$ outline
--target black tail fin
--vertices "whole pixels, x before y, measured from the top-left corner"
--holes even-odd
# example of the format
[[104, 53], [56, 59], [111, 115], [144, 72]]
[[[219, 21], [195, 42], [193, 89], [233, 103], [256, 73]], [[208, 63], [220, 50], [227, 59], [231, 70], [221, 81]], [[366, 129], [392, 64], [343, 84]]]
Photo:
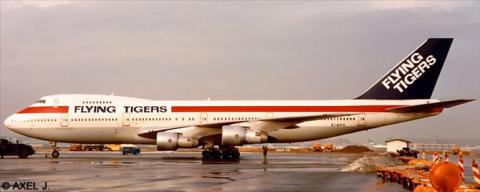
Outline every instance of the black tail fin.
[[414, 51], [410, 54], [402, 61], [371, 87], [363, 94], [355, 99], [377, 99], [382, 100], [421, 99], [429, 99], [431, 96], [442, 68], [450, 47], [453, 41], [453, 38], [430, 38]]

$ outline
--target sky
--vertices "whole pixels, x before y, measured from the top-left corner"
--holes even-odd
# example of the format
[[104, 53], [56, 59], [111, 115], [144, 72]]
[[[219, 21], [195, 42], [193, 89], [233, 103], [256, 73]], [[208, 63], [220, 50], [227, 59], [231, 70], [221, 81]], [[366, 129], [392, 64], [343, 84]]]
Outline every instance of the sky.
[[[412, 51], [428, 38], [435, 37], [455, 38], [433, 94], [432, 98], [443, 100], [456, 99], [480, 99], [480, 1], [230, 1], [0, 1], [1, 8], [0, 37], [0, 87], [1, 125], [0, 132], [2, 136], [19, 136], [2, 125], [4, 120], [9, 116], [32, 104], [42, 96], [65, 93], [109, 94], [158, 100], [274, 100], [311, 100], [352, 99], [361, 94]], [[448, 109], [438, 116], [343, 136], [354, 142], [365, 142], [368, 138], [380, 143], [389, 138], [425, 138], [480, 139], [480, 101], [476, 101]]]

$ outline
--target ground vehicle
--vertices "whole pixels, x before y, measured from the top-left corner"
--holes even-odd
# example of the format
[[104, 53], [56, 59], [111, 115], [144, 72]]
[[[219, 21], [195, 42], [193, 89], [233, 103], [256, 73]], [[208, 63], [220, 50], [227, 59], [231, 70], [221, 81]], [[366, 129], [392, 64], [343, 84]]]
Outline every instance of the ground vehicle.
[[335, 151], [335, 147], [333, 147], [333, 145], [329, 143], [327, 143], [324, 148], [325, 148], [325, 152], [334, 152]]
[[5, 156], [9, 156], [18, 155], [19, 158], [26, 158], [30, 155], [33, 155], [35, 152], [31, 146], [29, 145], [15, 143], [9, 142], [9, 141], [5, 139], [1, 139], [0, 149], [3, 145], [5, 147], [4, 150], [5, 150], [4, 153]]
[[82, 145], [80, 144], [75, 144], [69, 147], [70, 152], [71, 151], [82, 151]]
[[137, 146], [124, 146], [126, 147], [121, 147], [120, 151], [121, 151], [123, 155], [125, 155], [129, 153], [133, 153], [133, 155], [136, 155], [140, 153], [140, 148]]
[[322, 151], [321, 144], [319, 143], [314, 143], [313, 146], [314, 151], [318, 151], [321, 152]]
[[461, 150], [459, 146], [453, 146], [452, 149], [454, 155], [457, 155], [460, 151]]
[[122, 146], [119, 144], [111, 144], [107, 145], [107, 148], [109, 148], [113, 151], [119, 151]]
[[112, 151], [112, 149], [107, 147], [107, 148], [103, 146], [105, 145], [100, 144], [94, 145], [90, 144], [86, 144], [88, 145], [83, 146], [83, 150], [86, 151], [92, 151], [94, 149], [97, 151], [104, 151], [102, 150], [107, 149], [108, 151]]

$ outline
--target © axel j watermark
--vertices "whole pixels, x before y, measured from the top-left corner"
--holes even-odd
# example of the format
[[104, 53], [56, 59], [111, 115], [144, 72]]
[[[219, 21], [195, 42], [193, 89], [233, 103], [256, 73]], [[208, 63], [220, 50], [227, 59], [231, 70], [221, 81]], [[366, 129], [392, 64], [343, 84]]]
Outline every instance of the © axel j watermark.
[[7, 182], [3, 182], [2, 185], [2, 189], [5, 190], [50, 190], [47, 185], [47, 182], [42, 183], [39, 185], [39, 188], [37, 187], [36, 182], [17, 182], [11, 183]]

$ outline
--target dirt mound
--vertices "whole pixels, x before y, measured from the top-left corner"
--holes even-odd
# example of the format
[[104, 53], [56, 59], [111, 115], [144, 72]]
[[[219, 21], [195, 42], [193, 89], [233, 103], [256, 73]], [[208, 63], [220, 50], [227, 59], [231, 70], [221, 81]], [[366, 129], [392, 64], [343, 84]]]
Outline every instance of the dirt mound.
[[362, 146], [351, 145], [349, 146], [348, 146], [338, 151], [338, 152], [353, 153], [358, 153], [369, 152], [373, 152], [373, 151], [366, 147]]
[[366, 152], [368, 153], [364, 153], [358, 154], [354, 156], [349, 160], [350, 164], [340, 170], [343, 172], [360, 172], [365, 173], [372, 172], [376, 172], [377, 168], [380, 167], [387, 167], [394, 166], [402, 164], [402, 162], [395, 158], [391, 155], [387, 153], [381, 154], [370, 152]]

